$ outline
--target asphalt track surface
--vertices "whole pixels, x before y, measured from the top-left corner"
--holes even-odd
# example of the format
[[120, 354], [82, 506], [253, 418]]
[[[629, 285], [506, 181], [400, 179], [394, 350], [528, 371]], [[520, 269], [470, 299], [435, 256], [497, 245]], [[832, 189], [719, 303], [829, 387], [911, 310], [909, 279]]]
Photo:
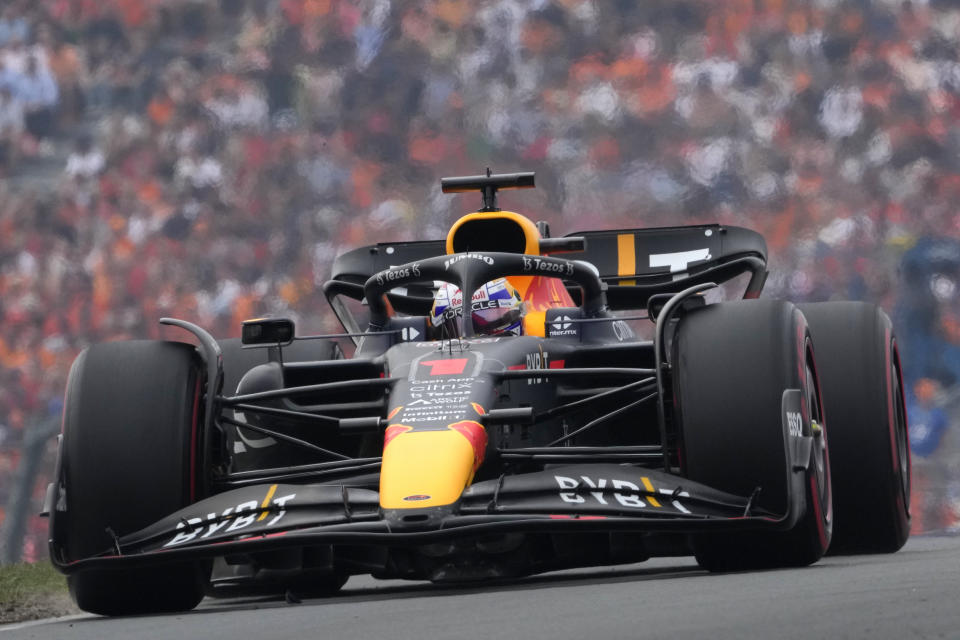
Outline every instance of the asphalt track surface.
[[712, 575], [699, 570], [690, 558], [660, 559], [630, 566], [555, 573], [502, 584], [459, 588], [354, 577], [337, 597], [288, 604], [284, 598], [206, 599], [197, 610], [185, 614], [114, 619], [85, 616], [0, 628], [0, 640], [31, 639], [241, 639], [380, 639], [401, 640], [531, 638], [574, 638], [578, 640], [724, 638], [867, 638], [871, 639], [960, 638], [960, 537], [923, 537], [911, 539], [901, 552], [891, 555], [828, 558], [807, 569]]

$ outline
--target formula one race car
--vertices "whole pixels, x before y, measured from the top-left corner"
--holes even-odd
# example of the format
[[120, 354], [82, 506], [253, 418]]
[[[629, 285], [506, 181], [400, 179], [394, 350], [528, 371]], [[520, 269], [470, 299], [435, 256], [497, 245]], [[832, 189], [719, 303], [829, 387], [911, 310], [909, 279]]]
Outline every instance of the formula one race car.
[[[809, 565], [827, 552], [894, 552], [909, 534], [910, 464], [900, 362], [889, 318], [874, 305], [852, 302], [805, 304], [757, 299], [766, 276], [766, 245], [761, 236], [746, 229], [717, 225], [585, 232], [553, 239], [546, 224], [497, 208], [497, 190], [534, 186], [533, 174], [444, 178], [444, 192], [481, 191], [483, 208], [456, 221], [445, 240], [378, 244], [341, 254], [323, 290], [346, 332], [330, 336], [296, 337], [292, 321], [278, 317], [247, 321], [240, 340], [217, 340], [189, 321], [161, 319], [197, 342], [131, 341], [95, 345], [79, 355], [69, 375], [59, 461], [45, 504], [50, 518], [50, 554], [81, 609], [106, 615], [194, 608], [205, 594], [240, 584], [318, 593], [336, 591], [350, 575], [456, 582], [519, 576], [561, 568], [638, 562], [653, 556], [692, 554], [710, 572]], [[740, 275], [747, 281], [743, 300], [707, 304], [705, 292]], [[650, 341], [635, 337], [640, 320], [652, 329]]]

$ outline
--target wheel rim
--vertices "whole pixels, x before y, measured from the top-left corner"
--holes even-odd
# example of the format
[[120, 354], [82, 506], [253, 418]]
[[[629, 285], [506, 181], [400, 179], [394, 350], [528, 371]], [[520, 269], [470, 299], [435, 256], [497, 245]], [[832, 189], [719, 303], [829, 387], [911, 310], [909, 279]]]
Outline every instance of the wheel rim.
[[893, 416], [894, 422], [893, 426], [898, 459], [899, 487], [906, 512], [909, 513], [911, 489], [910, 459], [906, 415], [903, 393], [902, 381], [899, 369], [899, 357], [897, 349], [893, 344], [893, 356], [891, 360], [891, 376], [894, 407]]
[[823, 508], [823, 517], [828, 529], [832, 524], [832, 507], [830, 477], [826, 434], [820, 392], [813, 361], [813, 353], [808, 340], [805, 365], [806, 375], [806, 401], [809, 414], [810, 429], [813, 436], [813, 462], [817, 493]]

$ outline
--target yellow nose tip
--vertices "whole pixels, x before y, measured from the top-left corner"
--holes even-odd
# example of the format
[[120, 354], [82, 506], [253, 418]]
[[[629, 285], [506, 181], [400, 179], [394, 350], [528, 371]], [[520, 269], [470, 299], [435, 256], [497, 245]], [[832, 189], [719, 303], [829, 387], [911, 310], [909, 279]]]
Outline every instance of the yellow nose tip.
[[382, 508], [389, 509], [418, 508], [448, 505], [457, 501], [465, 487], [469, 485], [474, 473], [475, 452], [471, 442], [460, 433], [451, 429], [424, 431], [407, 431], [391, 439], [384, 450], [380, 478], [380, 503]]

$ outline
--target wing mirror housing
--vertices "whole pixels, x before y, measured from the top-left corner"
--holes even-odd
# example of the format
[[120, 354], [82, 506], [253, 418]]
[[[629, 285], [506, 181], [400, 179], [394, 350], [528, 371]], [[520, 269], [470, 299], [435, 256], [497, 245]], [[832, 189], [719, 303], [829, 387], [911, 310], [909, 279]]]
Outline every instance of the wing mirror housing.
[[287, 346], [293, 342], [295, 334], [295, 326], [293, 320], [286, 318], [259, 318], [242, 322], [241, 341], [243, 345], [272, 345]]

